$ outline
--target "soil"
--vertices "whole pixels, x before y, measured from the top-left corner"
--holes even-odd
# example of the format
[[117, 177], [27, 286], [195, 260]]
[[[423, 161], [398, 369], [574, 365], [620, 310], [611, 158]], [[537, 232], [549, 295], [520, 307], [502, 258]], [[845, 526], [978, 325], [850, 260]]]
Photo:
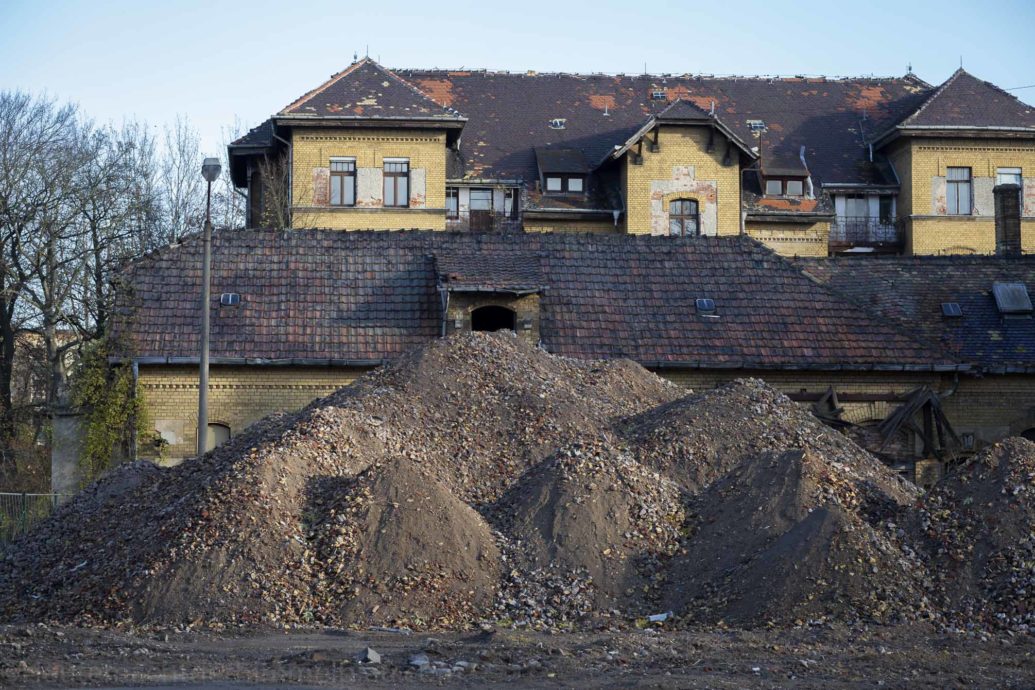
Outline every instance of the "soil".
[[[924, 625], [870, 627], [814, 625], [778, 630], [729, 630], [713, 628], [683, 631], [654, 628], [624, 632], [569, 633], [561, 635], [514, 630], [426, 635], [316, 628], [282, 632], [262, 630], [238, 634], [191, 631], [145, 632], [124, 629], [104, 630], [33, 626], [0, 626], [0, 686], [7, 688], [97, 687], [204, 688], [363, 687], [404, 688], [442, 687], [599, 688], [782, 688], [836, 690], [870, 688], [968, 688], [1025, 689], [1035, 686], [1035, 638], [1024, 636], [940, 632]], [[357, 664], [357, 655], [369, 646], [381, 656], [380, 664]]]
[[759, 380], [741, 380], [701, 394], [690, 394], [628, 361], [588, 362], [554, 357], [508, 334], [469, 333], [444, 338], [410, 353], [296, 414], [269, 417], [211, 453], [168, 470], [133, 464], [117, 468], [0, 555], [0, 622], [145, 627], [158, 630], [246, 630], [321, 625], [365, 631], [374, 626], [430, 631], [528, 630], [557, 633], [652, 630], [657, 618], [683, 636], [708, 625], [794, 630], [811, 626], [932, 625], [937, 631], [1032, 636], [1035, 605], [1035, 559], [1033, 555], [1035, 444], [1015, 438], [992, 449], [925, 495], [852, 441]]

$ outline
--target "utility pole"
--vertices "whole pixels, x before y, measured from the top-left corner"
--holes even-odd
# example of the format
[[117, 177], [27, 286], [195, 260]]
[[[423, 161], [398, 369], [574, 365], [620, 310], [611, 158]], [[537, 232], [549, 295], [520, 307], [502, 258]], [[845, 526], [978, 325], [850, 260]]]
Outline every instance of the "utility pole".
[[205, 158], [202, 168], [202, 174], [207, 183], [206, 214], [203, 233], [203, 257], [201, 303], [201, 329], [199, 363], [199, 395], [197, 441], [197, 453], [199, 457], [206, 452], [208, 429], [208, 411], [207, 407], [209, 367], [210, 325], [210, 288], [212, 224], [210, 215], [211, 209], [211, 185], [219, 176], [222, 168], [217, 158]]

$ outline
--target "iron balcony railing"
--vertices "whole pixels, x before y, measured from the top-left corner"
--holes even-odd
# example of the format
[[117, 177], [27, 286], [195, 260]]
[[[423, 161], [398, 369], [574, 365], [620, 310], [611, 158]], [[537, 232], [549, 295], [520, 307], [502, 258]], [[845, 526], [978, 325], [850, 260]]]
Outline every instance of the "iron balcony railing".
[[830, 241], [833, 244], [863, 246], [898, 244], [902, 243], [902, 234], [900, 224], [871, 217], [838, 217], [831, 226]]

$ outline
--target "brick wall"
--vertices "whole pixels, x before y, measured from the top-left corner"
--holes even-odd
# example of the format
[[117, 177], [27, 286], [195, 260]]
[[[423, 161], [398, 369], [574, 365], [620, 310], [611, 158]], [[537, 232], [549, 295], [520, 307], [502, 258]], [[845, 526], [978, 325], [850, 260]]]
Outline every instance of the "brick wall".
[[[274, 412], [299, 410], [310, 402], [352, 382], [364, 371], [352, 368], [211, 366], [210, 371], [209, 422], [228, 426], [233, 434], [237, 434], [249, 425]], [[140, 366], [139, 381], [150, 422], [170, 443], [164, 454], [166, 459], [175, 461], [195, 454], [198, 394], [198, 368], [191, 366]], [[140, 447], [140, 457], [151, 457], [155, 455], [153, 448]]]
[[[996, 169], [1000, 167], [1020, 167], [1025, 178], [1023, 217], [1029, 219], [1022, 222], [1022, 250], [1035, 253], [1035, 146], [1025, 141], [916, 138], [897, 142], [888, 153], [902, 182], [898, 205], [899, 216], [908, 219], [906, 229], [906, 252], [914, 254], [992, 254], [996, 251], [993, 195]], [[948, 167], [970, 167], [972, 172], [973, 212], [970, 216], [946, 216], [946, 171]]]
[[623, 179], [625, 183], [624, 196], [627, 209], [625, 230], [632, 234], [667, 234], [668, 204], [673, 198], [685, 198], [698, 200], [703, 234], [735, 235], [740, 233], [740, 168], [735, 155], [733, 165], [722, 166], [727, 143], [717, 134], [713, 151], [707, 152], [709, 132], [707, 127], [684, 127], [662, 126], [659, 135], [659, 151], [651, 153], [646, 137], [642, 148], [643, 164], [633, 164], [632, 150], [624, 158]]
[[762, 242], [783, 256], [826, 257], [828, 253], [830, 222], [808, 224], [788, 223], [754, 222], [748, 221], [745, 226], [748, 235]]
[[451, 293], [447, 310], [446, 329], [447, 334], [459, 331], [470, 331], [472, 326], [471, 315], [474, 310], [486, 306], [501, 306], [515, 312], [516, 322], [516, 334], [534, 345], [540, 341], [540, 295], [534, 294], [517, 297], [509, 297], [505, 295], [491, 295], [472, 293]]
[[[340, 229], [398, 229], [402, 228], [445, 229], [445, 198], [446, 142], [445, 133], [425, 130], [341, 129], [306, 129], [294, 132], [292, 139], [292, 201], [294, 226]], [[327, 202], [326, 186], [329, 178], [329, 164], [332, 157], [356, 158], [357, 186], [356, 207], [331, 207]], [[386, 157], [408, 158], [410, 163], [410, 208], [387, 208], [382, 207], [383, 161]]]
[[[316, 367], [213, 367], [210, 376], [210, 422], [227, 425], [235, 435], [256, 421], [273, 412], [294, 411], [352, 381], [363, 373], [363, 369]], [[962, 377], [954, 393], [943, 400], [944, 410], [958, 433], [973, 433], [980, 445], [1035, 428], [1035, 376], [1029, 375]], [[849, 372], [711, 371], [666, 369], [658, 372], [661, 376], [700, 392], [739, 377], [756, 376], [788, 394], [803, 393], [822, 394], [832, 385], [839, 394], [850, 393], [872, 394], [905, 393], [922, 384], [944, 393], [954, 387], [951, 374], [887, 372]], [[193, 455], [196, 446], [197, 368], [184, 366], [140, 366], [140, 382], [151, 424], [172, 442], [165, 452], [165, 460], [174, 461]], [[449, 329], [455, 329], [455, 318], [461, 319], [461, 328], [470, 328], [469, 311], [483, 304], [502, 304], [518, 311], [520, 337], [539, 341], [538, 295], [508, 301], [473, 297], [451, 301]], [[846, 419], [857, 423], [884, 418], [896, 405], [877, 400], [873, 402], [842, 402]], [[154, 457], [154, 449], [141, 447], [140, 457]], [[520, 328], [520, 321], [528, 317], [531, 323], [530, 329]]]
[[546, 221], [533, 220], [525, 222], [523, 227], [526, 232], [585, 232], [611, 234], [621, 232], [621, 226], [616, 227], [612, 221]]

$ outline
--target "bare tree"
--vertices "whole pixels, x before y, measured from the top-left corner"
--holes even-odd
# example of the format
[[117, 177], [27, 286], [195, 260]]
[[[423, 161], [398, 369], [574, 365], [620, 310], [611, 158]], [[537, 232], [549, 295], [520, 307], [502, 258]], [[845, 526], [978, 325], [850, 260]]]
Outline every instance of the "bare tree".
[[214, 183], [213, 196], [213, 224], [216, 229], [235, 229], [242, 228], [245, 223], [245, 208], [246, 196], [241, 194], [233, 184], [230, 172], [230, 162], [228, 154], [228, 145], [242, 135], [245, 129], [240, 119], [235, 117], [234, 124], [227, 126], [221, 127], [221, 157], [222, 172], [218, 181]]
[[164, 135], [164, 147], [162, 158], [161, 180], [163, 193], [163, 203], [169, 240], [173, 242], [201, 226], [204, 212], [205, 197], [200, 173], [202, 161], [199, 135], [185, 116], [177, 115], [172, 127], [166, 127]]
[[[78, 111], [71, 105], [60, 106], [47, 97], [35, 98], [23, 93], [1, 92], [0, 97], [0, 442], [6, 446], [13, 438], [16, 420], [11, 386], [17, 337], [34, 316], [25, 298], [28, 285], [35, 278], [33, 267], [39, 259], [34, 234], [42, 229], [49, 233], [63, 222], [60, 188], [69, 175], [61, 155], [55, 155], [55, 151], [67, 151], [74, 146]], [[1, 470], [12, 470], [5, 454]]]

